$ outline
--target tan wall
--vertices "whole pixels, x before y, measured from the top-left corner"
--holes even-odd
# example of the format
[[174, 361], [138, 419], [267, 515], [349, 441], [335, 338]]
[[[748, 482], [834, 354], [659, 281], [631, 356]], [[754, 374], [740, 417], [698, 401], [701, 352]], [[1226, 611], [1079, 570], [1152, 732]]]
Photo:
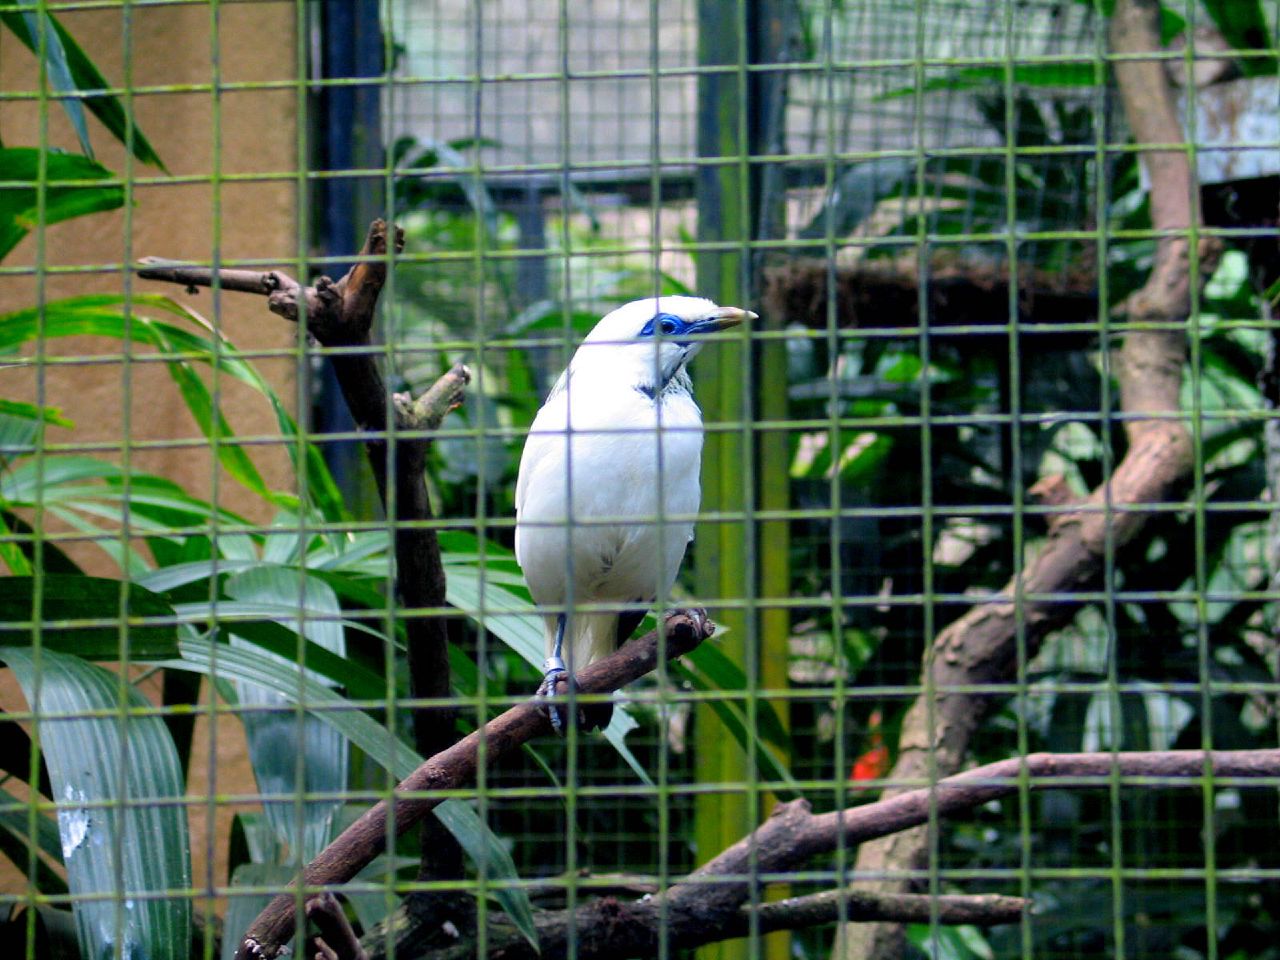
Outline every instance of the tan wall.
[[[136, 118], [175, 179], [197, 181], [170, 183], [163, 172], [134, 163], [135, 197], [131, 224], [123, 210], [52, 225], [45, 235], [49, 266], [102, 266], [101, 272], [45, 276], [44, 285], [48, 298], [95, 292], [124, 292], [123, 261], [144, 255], [210, 260], [219, 249], [223, 259], [276, 258], [286, 262], [297, 255], [296, 186], [286, 179], [211, 184], [219, 135], [222, 174], [282, 174], [296, 169], [297, 95], [292, 89], [223, 92], [217, 125], [211, 92], [142, 93], [134, 99]], [[210, 9], [202, 5], [133, 8], [130, 65], [134, 87], [208, 84], [213, 76]], [[296, 75], [293, 2], [221, 4], [218, 53], [224, 83], [290, 80]], [[124, 367], [116, 363], [46, 369], [46, 400], [64, 409], [77, 426], [74, 434], [58, 431], [49, 440], [119, 442], [125, 409]], [[267, 313], [259, 297], [229, 294], [216, 311], [209, 291], [192, 296], [173, 286], [135, 281], [134, 290], [170, 293], [215, 321], [240, 348], [287, 348], [294, 343], [295, 330]], [[161, 364], [130, 364], [132, 440], [190, 440], [200, 436]], [[65, 12], [62, 20], [111, 81], [124, 83], [126, 54], [122, 13], [118, 9]], [[136, 452], [137, 468], [165, 473], [200, 495], [212, 495], [210, 459], [204, 450], [182, 449]], [[35, 58], [6, 31], [0, 38], [0, 88], [10, 92], [35, 90]], [[39, 108], [34, 101], [6, 101], [0, 109], [0, 137], [7, 146], [39, 145]], [[226, 409], [238, 433], [275, 433], [267, 408], [251, 392], [226, 383]], [[28, 305], [35, 299], [36, 277], [0, 276], [0, 311]], [[91, 135], [98, 160], [115, 172], [125, 171], [124, 150], [90, 117]], [[223, 477], [218, 492], [219, 501], [260, 521], [271, 511]], [[49, 143], [74, 151], [78, 146], [63, 109], [49, 104]], [[282, 450], [258, 451], [254, 453], [272, 483], [287, 488], [291, 479]], [[62, 341], [48, 345], [51, 356], [118, 352], [118, 343]], [[292, 398], [293, 362], [281, 359], [264, 365], [284, 396]], [[6, 267], [34, 264], [36, 245], [32, 235], [3, 262]], [[24, 377], [29, 390], [32, 373], [3, 371], [5, 395], [14, 395], [13, 377]]]
[[[44, 278], [46, 297], [125, 290], [121, 263], [142, 255], [202, 259], [271, 258], [286, 262], [297, 257], [296, 185], [288, 179], [222, 184], [218, 201], [210, 181], [218, 149], [223, 174], [283, 174], [297, 169], [298, 94], [288, 89], [224, 92], [217, 124], [211, 92], [140, 93], [135, 101], [136, 118], [175, 179], [194, 178], [195, 182], [169, 183], [161, 171], [135, 164], [136, 198], [131, 224], [122, 210], [51, 226], [46, 234], [47, 262], [54, 266], [101, 265], [101, 271]], [[109, 447], [94, 454], [118, 458], [124, 416], [128, 408], [131, 440], [176, 441], [200, 437], [162, 365], [131, 363], [127, 399], [123, 364], [113, 361], [85, 366], [48, 366], [44, 372], [45, 401], [63, 408], [77, 429], [51, 433], [53, 442], [95, 442]], [[121, 10], [66, 11], [61, 19], [111, 81], [124, 84], [128, 62], [134, 87], [208, 84], [213, 76], [212, 14], [205, 4], [132, 8], [129, 40]], [[224, 83], [288, 80], [296, 76], [295, 3], [286, 1], [220, 4], [217, 55]], [[207, 290], [194, 297], [177, 288], [136, 282], [135, 291], [168, 292], [220, 324], [232, 341], [242, 348], [287, 348], [294, 344], [295, 330], [265, 311], [263, 300], [245, 295], [227, 295], [217, 310]], [[215, 792], [246, 794], [253, 790], [238, 722], [223, 719], [217, 727], [216, 762], [209, 762], [209, 728], [198, 729], [189, 790], [194, 796], [210, 792], [210, 771], [216, 771]], [[190, 447], [134, 452], [135, 468], [168, 475], [202, 497], [213, 494], [211, 459], [205, 449]], [[225, 881], [225, 851], [231, 811], [220, 807], [211, 832], [201, 806], [192, 816], [196, 885]], [[228, 417], [239, 434], [270, 435], [277, 431], [262, 399], [233, 383], [222, 384]], [[6, 31], [0, 30], [0, 88], [10, 93], [36, 90], [35, 58]], [[6, 100], [0, 106], [0, 138], [6, 146], [39, 145], [39, 111], [35, 102]], [[222, 475], [217, 488], [218, 502], [261, 523], [272, 510]], [[36, 294], [36, 277], [0, 275], [0, 312], [31, 305]], [[284, 451], [259, 448], [253, 454], [269, 483], [282, 489], [293, 486]], [[98, 160], [117, 172], [125, 171], [124, 150], [91, 118], [91, 136]], [[18, 397], [35, 393], [34, 370], [0, 367], [0, 396]], [[117, 343], [84, 340], [49, 343], [50, 356], [89, 355], [120, 351]], [[78, 146], [62, 108], [49, 104], [49, 143], [75, 151]], [[293, 398], [293, 359], [260, 364], [285, 397]], [[5, 267], [34, 264], [36, 246], [30, 237], [3, 262]], [[22, 703], [6, 672], [0, 676], [0, 706], [12, 710]], [[85, 544], [75, 554], [102, 573], [115, 572]], [[0, 875], [0, 890], [21, 890], [23, 878], [12, 871]]]

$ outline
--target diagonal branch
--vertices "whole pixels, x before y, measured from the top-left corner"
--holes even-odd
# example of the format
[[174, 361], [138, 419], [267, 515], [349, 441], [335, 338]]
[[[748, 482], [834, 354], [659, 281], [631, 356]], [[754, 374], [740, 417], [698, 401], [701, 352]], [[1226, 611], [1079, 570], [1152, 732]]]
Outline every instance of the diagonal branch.
[[[460, 404], [470, 373], [458, 364], [417, 401], [403, 395], [389, 396], [373, 342], [377, 303], [386, 278], [388, 249], [402, 250], [404, 233], [377, 219], [371, 225], [355, 265], [337, 281], [322, 276], [309, 288], [281, 271], [220, 270], [152, 258], [142, 261], [141, 278], [182, 284], [190, 288], [219, 284], [222, 288], [267, 296], [270, 311], [304, 325], [307, 333], [326, 348], [342, 348], [328, 357], [354, 422], [367, 434], [364, 445], [384, 509], [393, 527], [397, 594], [408, 609], [437, 609], [446, 606], [446, 584], [436, 528], [423, 522], [433, 518], [425, 477], [430, 435], [448, 411]], [[448, 619], [439, 615], [405, 617], [410, 696], [444, 703], [451, 693], [448, 654]], [[423, 827], [421, 879], [448, 879], [462, 876], [462, 850], [452, 836], [433, 819]], [[413, 711], [415, 746], [424, 757], [438, 754], [456, 741], [454, 709], [435, 706]], [[408, 432], [392, 438], [391, 426]], [[394, 411], [395, 423], [389, 425], [389, 411]]]
[[[1129, 59], [1115, 62], [1114, 70], [1132, 135], [1139, 144], [1171, 146], [1142, 151], [1149, 175], [1153, 227], [1168, 234], [1160, 238], [1149, 279], [1123, 306], [1131, 324], [1119, 353], [1116, 374], [1129, 447], [1107, 482], [1093, 492], [1078, 511], [1053, 524], [1044, 547], [1004, 589], [997, 600], [974, 607], [939, 633], [927, 654], [923, 690], [903, 719], [898, 759], [888, 779], [899, 782], [946, 776], [960, 768], [975, 731], [994, 702], [992, 696], [959, 691], [976, 685], [1008, 682], [1016, 676], [1020, 637], [1026, 657], [1033, 656], [1045, 634], [1069, 621], [1080, 605], [1063, 596], [1094, 583], [1104, 568], [1106, 557], [1133, 539], [1149, 517], [1144, 511], [1121, 508], [1164, 501], [1186, 477], [1192, 464], [1190, 434], [1177, 414], [1186, 345], [1182, 327], [1191, 312], [1192, 290], [1215, 266], [1220, 244], [1203, 238], [1193, 257], [1195, 180], [1185, 150], [1173, 94], [1160, 62]], [[1111, 23], [1111, 45], [1114, 53], [1132, 55], [1160, 50], [1158, 0], [1117, 0]], [[928, 852], [924, 830], [914, 830], [861, 848], [856, 869], [867, 875], [903, 875], [924, 866]], [[903, 955], [906, 937], [900, 926], [847, 927], [832, 956], [837, 960], [885, 960]], [[877, 889], [904, 890], [903, 881], [886, 881]]]
[[[488, 766], [534, 737], [552, 732], [544, 703], [535, 698], [510, 709], [464, 739], [428, 759], [395, 789], [393, 804], [383, 800], [362, 815], [308, 865], [300, 878], [302, 887], [308, 890], [346, 883], [385, 849], [389, 835], [398, 837], [420, 821], [444, 799], [437, 792], [471, 785], [482, 761]], [[662, 629], [630, 641], [610, 655], [577, 673], [578, 687], [583, 694], [612, 692], [653, 670], [661, 658], [685, 655], [711, 634], [715, 627], [701, 612], [669, 614]], [[238, 960], [275, 957], [293, 935], [297, 908], [297, 895], [291, 891], [275, 897], [250, 926], [236, 954]]]

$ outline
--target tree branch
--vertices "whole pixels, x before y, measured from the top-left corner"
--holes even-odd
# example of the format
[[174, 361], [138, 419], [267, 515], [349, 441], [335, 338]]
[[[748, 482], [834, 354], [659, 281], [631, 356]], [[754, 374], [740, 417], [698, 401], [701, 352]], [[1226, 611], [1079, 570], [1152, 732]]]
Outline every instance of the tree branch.
[[[397, 593], [404, 606], [413, 610], [445, 607], [446, 587], [436, 528], [422, 522], [433, 518], [424, 476], [431, 431], [438, 427], [444, 415], [461, 403], [470, 372], [459, 363], [416, 401], [406, 395], [389, 396], [373, 342], [377, 302], [386, 277], [388, 249], [403, 250], [404, 232], [396, 228], [389, 240], [388, 224], [377, 219], [371, 224], [356, 264], [337, 282], [322, 276], [309, 288], [280, 271], [218, 270], [151, 258], [145, 260], [139, 276], [193, 287], [218, 284], [224, 288], [267, 296], [269, 310], [289, 320], [303, 323], [308, 334], [326, 348], [364, 348], [328, 356], [355, 424], [369, 435], [363, 444], [394, 539]], [[451, 691], [448, 655], [448, 619], [439, 615], [420, 615], [404, 618], [411, 698], [446, 701]], [[463, 851], [454, 839], [434, 818], [423, 826], [420, 879], [452, 879], [462, 876]], [[422, 756], [435, 756], [456, 741], [455, 710], [437, 706], [413, 711], [415, 747]], [[420, 906], [456, 912], [463, 906], [453, 897], [422, 899]], [[388, 432], [388, 409], [395, 409], [396, 427], [413, 432], [392, 442]]]
[[[1193, 285], [1212, 272], [1221, 248], [1216, 241], [1202, 239], [1195, 263], [1191, 255], [1195, 183], [1186, 152], [1175, 146], [1184, 140], [1173, 95], [1159, 61], [1123, 60], [1114, 65], [1126, 117], [1136, 142], [1150, 145], [1171, 144], [1170, 150], [1148, 149], [1141, 154], [1149, 172], [1153, 228], [1172, 233], [1160, 239], [1149, 279], [1124, 305], [1132, 327], [1124, 337], [1116, 372], [1129, 447], [1107, 483], [1093, 491], [1078, 513], [1063, 515], [1051, 528], [1043, 548], [1003, 590], [998, 600], [974, 607], [939, 633], [927, 654], [923, 690], [904, 717], [897, 761], [888, 779], [901, 782], [945, 776], [959, 769], [972, 738], [994, 698], [957, 690], [974, 685], [1007, 682], [1015, 678], [1020, 636], [1027, 656], [1033, 656], [1045, 634], [1070, 620], [1080, 605], [1061, 596], [1092, 584], [1104, 567], [1104, 559], [1132, 540], [1147, 520], [1147, 513], [1114, 507], [1156, 503], [1169, 497], [1191, 467], [1191, 438], [1183, 421], [1168, 416], [1177, 413], [1186, 347], [1182, 326], [1190, 314]], [[1111, 23], [1111, 47], [1117, 55], [1159, 51], [1159, 4], [1154, 0], [1117, 0]], [[861, 848], [855, 869], [869, 875], [903, 875], [924, 865], [927, 854], [925, 831], [916, 829]], [[903, 955], [906, 937], [900, 926], [846, 927], [833, 953], [833, 960], [888, 960]], [[877, 883], [877, 890], [904, 890], [904, 881]]]
[[[485, 960], [556, 960], [568, 956], [571, 933], [576, 960], [615, 960], [620, 957], [647, 957], [751, 934], [753, 919], [758, 933], [850, 920], [863, 923], [872, 921], [998, 924], [1018, 921], [1029, 905], [1025, 899], [1003, 896], [940, 896], [876, 893], [846, 889], [751, 906], [752, 893], [759, 900], [764, 876], [795, 870], [811, 858], [927, 824], [930, 819], [966, 811], [1017, 792], [1024, 782], [1029, 790], [1108, 790], [1114, 778], [1141, 778], [1144, 789], [1153, 779], [1168, 787], [1201, 788], [1208, 778], [1240, 780], [1280, 778], [1280, 749], [1249, 751], [1190, 751], [1030, 755], [989, 764], [877, 802], [815, 815], [803, 799], [778, 805], [771, 816], [754, 831], [662, 894], [625, 902], [604, 896], [573, 910], [537, 911], [538, 953], [504, 917], [493, 918], [485, 937]], [[428, 960], [473, 960], [479, 945], [470, 936], [414, 954]], [[385, 938], [377, 931], [364, 937], [364, 948], [373, 960], [379, 960]]]
[[[489, 765], [536, 736], [552, 732], [544, 701], [535, 698], [512, 708], [457, 743], [429, 759], [395, 788], [393, 805], [384, 800], [367, 811], [312, 861], [304, 871], [300, 882], [304, 889], [328, 887], [347, 882], [385, 849], [389, 830], [396, 838], [416, 824], [441, 802], [442, 797], [415, 795], [459, 788], [472, 784], [482, 756]], [[575, 676], [581, 693], [611, 693], [654, 669], [660, 658], [683, 656], [712, 634], [714, 626], [700, 611], [674, 613], [665, 620], [663, 629], [629, 641], [611, 655], [586, 667]], [[276, 956], [295, 931], [296, 895], [291, 892], [278, 895], [251, 924], [235, 956], [241, 960]]]

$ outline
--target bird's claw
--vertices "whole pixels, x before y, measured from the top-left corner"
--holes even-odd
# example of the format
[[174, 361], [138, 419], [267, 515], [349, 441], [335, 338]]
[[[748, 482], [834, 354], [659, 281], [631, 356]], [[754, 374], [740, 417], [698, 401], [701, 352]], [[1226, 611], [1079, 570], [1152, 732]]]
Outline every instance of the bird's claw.
[[[563, 659], [552, 655], [544, 661], [544, 677], [536, 693], [537, 698], [549, 701], [556, 696], [558, 683], [570, 683], [570, 677]], [[566, 723], [563, 706], [548, 701], [546, 708], [553, 730], [558, 734], [562, 734]]]
[[[577, 687], [562, 658], [553, 656], [544, 661], [544, 677], [536, 692], [537, 698], [547, 701], [546, 710], [553, 729], [558, 735], [563, 735], [568, 724], [567, 707], [563, 702], [551, 702], [558, 696], [564, 696], [557, 689], [559, 684], [564, 683], [566, 691], [569, 686]], [[586, 731], [601, 730], [608, 726], [613, 714], [613, 702], [607, 701], [587, 704], [579, 703], [577, 710], [577, 722], [579, 729]]]
[[715, 629], [715, 625], [711, 622], [705, 609], [698, 607], [689, 608], [671, 608], [664, 611], [660, 621], [664, 623], [671, 617], [681, 615], [692, 621], [701, 635], [706, 636]]

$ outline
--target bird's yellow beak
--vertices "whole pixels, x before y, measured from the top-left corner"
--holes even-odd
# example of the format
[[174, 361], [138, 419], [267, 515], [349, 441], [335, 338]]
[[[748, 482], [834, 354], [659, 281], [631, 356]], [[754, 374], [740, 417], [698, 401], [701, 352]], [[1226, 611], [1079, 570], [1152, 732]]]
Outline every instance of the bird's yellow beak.
[[696, 322], [689, 331], [700, 334], [715, 332], [731, 328], [750, 321], [758, 319], [758, 315], [752, 311], [734, 307], [719, 307], [706, 317]]

